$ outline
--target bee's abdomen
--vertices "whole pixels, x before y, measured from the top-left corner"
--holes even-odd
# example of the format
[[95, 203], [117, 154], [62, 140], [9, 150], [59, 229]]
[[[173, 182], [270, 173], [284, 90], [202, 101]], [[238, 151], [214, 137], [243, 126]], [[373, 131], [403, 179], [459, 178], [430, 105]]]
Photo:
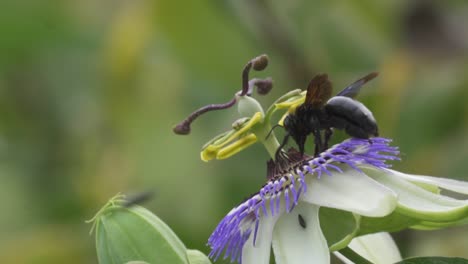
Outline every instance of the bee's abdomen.
[[325, 106], [325, 110], [329, 120], [330, 125], [335, 128], [344, 130], [351, 136], [359, 138], [367, 138], [378, 135], [378, 128], [375, 119], [369, 109], [359, 102], [348, 97], [340, 96], [335, 96], [329, 100]]

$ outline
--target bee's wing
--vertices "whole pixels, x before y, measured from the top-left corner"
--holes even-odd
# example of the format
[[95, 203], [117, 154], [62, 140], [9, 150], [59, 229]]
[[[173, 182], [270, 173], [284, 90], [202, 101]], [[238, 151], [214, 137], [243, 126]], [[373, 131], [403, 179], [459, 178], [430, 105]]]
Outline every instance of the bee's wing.
[[314, 107], [318, 108], [324, 105], [331, 96], [332, 92], [332, 86], [327, 74], [318, 74], [311, 80], [308, 86], [305, 100], [304, 104], [311, 105]]
[[360, 90], [360, 89], [364, 84], [378, 76], [378, 72], [373, 72], [361, 78], [348, 86], [336, 95], [339, 96], [344, 96], [352, 98], [355, 98], [358, 94]]

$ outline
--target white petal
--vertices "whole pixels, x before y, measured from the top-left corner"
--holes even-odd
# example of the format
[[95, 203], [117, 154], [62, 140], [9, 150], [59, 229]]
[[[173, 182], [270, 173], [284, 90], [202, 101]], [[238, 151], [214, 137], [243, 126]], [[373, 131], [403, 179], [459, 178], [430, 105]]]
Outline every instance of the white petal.
[[402, 173], [394, 170], [389, 170], [396, 176], [412, 182], [416, 182], [428, 184], [437, 186], [442, 188], [448, 190], [463, 194], [468, 194], [468, 182], [436, 177], [427, 176], [419, 175], [414, 175]]
[[[354, 238], [349, 245], [350, 248], [358, 254], [365, 258], [371, 262], [377, 264], [389, 264], [397, 262], [402, 260], [399, 250], [392, 238], [389, 234], [385, 232], [380, 232], [382, 233], [377, 233]], [[349, 260], [344, 256], [338, 252], [333, 253], [341, 260], [347, 264], [352, 264], [353, 262]]]
[[308, 187], [307, 192], [302, 195], [302, 199], [307, 202], [333, 208], [340, 209], [357, 213], [361, 215], [373, 217], [380, 217], [388, 215], [395, 209], [397, 202], [397, 195], [391, 190], [365, 175], [347, 166], [342, 166], [343, 173], [333, 171], [331, 176], [325, 174], [319, 179], [314, 176], [307, 179]]
[[398, 204], [398, 210], [406, 215], [427, 221], [442, 222], [457, 221], [467, 216], [468, 214], [468, 201], [458, 200], [445, 196], [432, 193], [409, 181], [405, 180], [400, 177], [395, 177], [391, 171], [384, 172], [371, 167], [363, 168], [368, 175], [378, 181], [395, 191], [399, 195]]
[[264, 216], [260, 217], [259, 225], [254, 246], [254, 234], [255, 230], [252, 230], [252, 233], [243, 248], [242, 257], [242, 264], [266, 264], [270, 263], [271, 242], [272, 240], [273, 229], [278, 219], [278, 215], [273, 217], [271, 216]]
[[[330, 264], [330, 255], [327, 243], [321, 230], [318, 216], [319, 208], [320, 207], [304, 203], [299, 203], [293, 211], [280, 217], [275, 227], [273, 237], [273, 247], [275, 258], [277, 264]], [[305, 228], [299, 222], [299, 213], [305, 222]]]
[[355, 264], [355, 263], [347, 258], [338, 251], [334, 251], [333, 254], [340, 260], [345, 264]]

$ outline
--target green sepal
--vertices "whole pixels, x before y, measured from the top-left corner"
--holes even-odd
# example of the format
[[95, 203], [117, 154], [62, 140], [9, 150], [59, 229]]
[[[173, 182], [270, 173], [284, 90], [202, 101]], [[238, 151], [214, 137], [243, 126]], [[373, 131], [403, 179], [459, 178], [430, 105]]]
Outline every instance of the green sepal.
[[[412, 178], [409, 181], [400, 177], [396, 177], [383, 170], [379, 170], [366, 166], [360, 168], [370, 177], [399, 194], [398, 204], [394, 211], [389, 215], [382, 217], [373, 217], [357, 216], [353, 219], [351, 213], [341, 212], [335, 212], [329, 209], [321, 209], [321, 224], [330, 247], [331, 251], [339, 250], [345, 247], [352, 238], [368, 234], [383, 232], [394, 232], [409, 228], [423, 230], [431, 230], [460, 225], [468, 224], [468, 202], [464, 200], [458, 200], [445, 196], [439, 194], [439, 187], [431, 183], [425, 178], [427, 182], [422, 182]], [[354, 228], [349, 228], [354, 224]]]
[[411, 228], [421, 230], [435, 230], [448, 227], [459, 226], [468, 224], [468, 217], [457, 221], [441, 222], [422, 221], [417, 224], [418, 225], [411, 226]]
[[358, 231], [358, 236], [368, 234], [382, 232], [396, 232], [407, 228], [420, 222], [418, 219], [412, 218], [408, 216], [403, 215], [395, 211], [392, 213], [384, 217], [361, 217], [360, 228], [359, 233]]
[[455, 199], [450, 197], [438, 194], [423, 188], [419, 185], [398, 177], [394, 176], [390, 173], [367, 166], [363, 166], [361, 169], [370, 177], [396, 192], [399, 196], [396, 211], [403, 215], [422, 221], [445, 223], [462, 221], [464, 219], [468, 218], [468, 201]]
[[421, 223], [421, 221], [401, 214], [397, 212], [394, 212], [384, 217], [368, 217], [356, 215], [349, 212], [328, 208], [320, 207], [320, 223], [324, 234], [327, 240], [331, 252], [345, 248], [351, 241], [354, 237], [381, 232], [394, 232], [409, 228]]

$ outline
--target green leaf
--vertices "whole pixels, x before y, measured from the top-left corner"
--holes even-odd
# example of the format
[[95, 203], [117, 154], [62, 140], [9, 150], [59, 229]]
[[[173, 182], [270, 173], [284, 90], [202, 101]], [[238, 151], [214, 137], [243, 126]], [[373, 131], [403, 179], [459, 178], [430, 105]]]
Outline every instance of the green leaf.
[[458, 221], [444, 222], [436, 222], [426, 221], [422, 221], [416, 225], [412, 226], [410, 227], [414, 229], [425, 230], [434, 230], [449, 227], [464, 225], [468, 224], [468, 218], [465, 218]]
[[455, 258], [435, 257], [418, 257], [414, 258], [410, 258], [394, 264], [467, 264], [468, 260], [467, 259], [459, 258]]

